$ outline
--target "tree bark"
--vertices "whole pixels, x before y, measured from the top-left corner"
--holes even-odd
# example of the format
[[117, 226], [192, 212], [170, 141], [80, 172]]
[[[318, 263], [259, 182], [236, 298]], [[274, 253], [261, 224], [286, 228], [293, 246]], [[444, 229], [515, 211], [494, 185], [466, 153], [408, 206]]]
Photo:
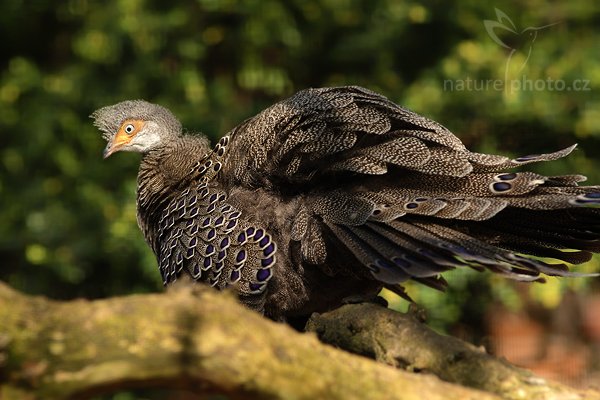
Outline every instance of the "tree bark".
[[496, 394], [502, 398], [514, 400], [521, 399], [600, 399], [600, 392], [576, 389], [540, 378], [503, 360], [487, 354], [483, 348], [479, 348], [453, 337], [441, 335], [430, 329], [414, 315], [400, 313], [372, 304], [358, 304], [343, 307], [321, 315], [313, 315], [307, 326], [307, 330], [316, 332], [321, 341], [402, 369], [433, 374], [446, 381]]
[[[481, 399], [501, 399], [500, 395], [445, 382], [430, 374], [414, 374], [321, 344], [313, 334], [300, 334], [283, 324], [272, 322], [238, 304], [231, 295], [200, 286], [181, 286], [162, 294], [134, 295], [94, 301], [80, 300], [61, 302], [20, 294], [0, 282], [0, 399], [83, 399], [94, 395], [137, 387], [183, 388], [199, 394], [221, 393], [233, 399]], [[381, 324], [380, 315], [387, 315], [381, 330], [388, 332], [414, 329], [414, 334], [427, 336], [401, 339], [403, 343], [384, 342], [380, 350], [368, 352], [368, 344], [351, 350], [362, 354], [392, 357], [419, 368], [406, 354], [431, 354], [423, 368], [449, 381], [462, 374], [456, 372], [442, 374], [444, 367], [434, 368], [433, 358], [447, 356], [445, 343], [438, 349], [432, 331], [410, 319], [398, 319], [399, 327], [390, 327], [395, 318], [381, 307], [356, 305], [342, 308], [339, 312], [314, 317], [311, 324], [325, 340], [331, 329], [342, 332], [349, 326], [343, 318], [352, 317], [356, 326], [362, 312], [365, 326]], [[548, 393], [567, 394], [584, 398], [598, 394], [580, 392], [540, 383], [549, 387]], [[497, 384], [491, 378], [489, 387], [480, 382], [488, 378], [478, 376], [475, 386], [504, 395], [493, 387]], [[356, 336], [352, 341], [372, 341], [373, 336]], [[452, 364], [468, 363], [470, 352], [465, 358]], [[414, 348], [401, 354], [400, 347]], [[343, 339], [335, 346], [342, 347], [347, 344]], [[463, 375], [457, 382], [468, 384]], [[335, 328], [336, 318], [343, 321]]]

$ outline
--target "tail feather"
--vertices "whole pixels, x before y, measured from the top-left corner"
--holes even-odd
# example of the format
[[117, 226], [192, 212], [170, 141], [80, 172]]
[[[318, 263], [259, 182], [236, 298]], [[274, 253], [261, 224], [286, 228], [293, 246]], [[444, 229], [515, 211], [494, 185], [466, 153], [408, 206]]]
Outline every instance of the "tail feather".
[[568, 156], [577, 146], [576, 144], [553, 153], [541, 154], [535, 154], [518, 157], [514, 159], [510, 159], [506, 157], [495, 155], [490, 155], [478, 153], [470, 153], [469, 159], [474, 165], [474, 172], [488, 172], [501, 171], [533, 163], [556, 160]]

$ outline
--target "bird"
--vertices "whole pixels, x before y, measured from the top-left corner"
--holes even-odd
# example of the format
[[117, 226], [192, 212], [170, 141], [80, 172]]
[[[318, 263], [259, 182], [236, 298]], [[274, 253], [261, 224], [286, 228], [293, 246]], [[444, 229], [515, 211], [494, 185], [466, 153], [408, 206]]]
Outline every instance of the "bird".
[[180, 122], [167, 108], [141, 100], [128, 100], [98, 109], [90, 115], [106, 142], [103, 158], [122, 151], [142, 153], [137, 182], [137, 220], [143, 236], [155, 254], [164, 286], [181, 279], [207, 284], [219, 290], [234, 290], [243, 305], [279, 322], [336, 308], [353, 298], [369, 299], [384, 287], [406, 298], [405, 286], [409, 280], [442, 290], [448, 285], [441, 273], [461, 267], [490, 271], [521, 281], [543, 281], [545, 276], [588, 276], [568, 270], [571, 264], [582, 264], [600, 249], [600, 186], [578, 186], [586, 177], [581, 175], [545, 176], [520, 168], [532, 163], [552, 161], [567, 156], [576, 146], [550, 153], [525, 155], [515, 158], [469, 151], [457, 136], [438, 123], [413, 112], [368, 89], [355, 86], [304, 89], [239, 124], [212, 146], [205, 135], [184, 131]]

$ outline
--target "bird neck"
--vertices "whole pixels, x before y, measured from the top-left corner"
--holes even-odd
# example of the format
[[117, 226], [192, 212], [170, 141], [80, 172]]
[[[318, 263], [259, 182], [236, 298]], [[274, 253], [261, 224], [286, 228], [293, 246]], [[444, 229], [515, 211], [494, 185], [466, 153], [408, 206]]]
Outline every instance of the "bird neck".
[[143, 155], [138, 175], [137, 196], [138, 222], [144, 231], [143, 222], [151, 217], [152, 210], [160, 210], [162, 205], [168, 202], [174, 196], [195, 176], [193, 171], [199, 160], [203, 159], [211, 151], [208, 140], [200, 136], [185, 135], [170, 140], [168, 144], [154, 148]]

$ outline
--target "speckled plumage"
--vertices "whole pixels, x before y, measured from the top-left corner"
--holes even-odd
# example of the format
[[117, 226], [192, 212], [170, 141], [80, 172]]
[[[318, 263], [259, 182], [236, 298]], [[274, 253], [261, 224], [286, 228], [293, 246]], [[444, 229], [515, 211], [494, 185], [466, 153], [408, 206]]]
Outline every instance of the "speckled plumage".
[[92, 115], [110, 145], [120, 127], [129, 119], [144, 121], [149, 127], [129, 150], [143, 152], [138, 182], [138, 222], [145, 237], [155, 253], [165, 286], [184, 274], [220, 289], [236, 287], [243, 302], [275, 319], [304, 315], [338, 306], [346, 296], [375, 294], [383, 285], [402, 294], [401, 283], [411, 279], [442, 289], [445, 283], [439, 273], [457, 267], [485, 268], [518, 280], [538, 280], [540, 274], [571, 276], [566, 264], [549, 264], [526, 255], [548, 257], [576, 264], [589, 260], [593, 252], [600, 252], [600, 210], [592, 206], [600, 204], [600, 186], [577, 187], [584, 177], [577, 175], [547, 177], [529, 172], [511, 172], [512, 168], [536, 162], [553, 160], [568, 155], [575, 146], [555, 153], [511, 158], [469, 152], [455, 135], [440, 125], [394, 104], [382, 96], [361, 87], [306, 89], [249, 119], [224, 136], [212, 150], [201, 135], [182, 135], [180, 123], [167, 109], [141, 101], [125, 102], [98, 110]]

